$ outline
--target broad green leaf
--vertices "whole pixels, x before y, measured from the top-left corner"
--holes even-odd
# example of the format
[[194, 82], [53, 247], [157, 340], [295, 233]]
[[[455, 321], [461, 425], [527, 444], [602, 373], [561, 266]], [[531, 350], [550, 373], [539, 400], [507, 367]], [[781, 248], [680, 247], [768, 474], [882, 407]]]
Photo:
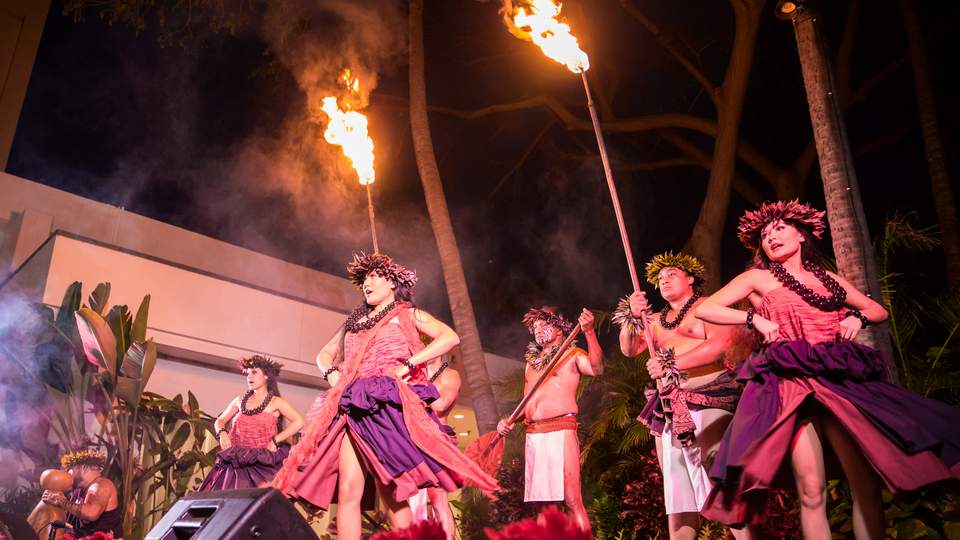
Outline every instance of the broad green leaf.
[[912, 518], [897, 524], [897, 540], [912, 540], [925, 537], [929, 533], [933, 532], [921, 521], [915, 518]]
[[188, 402], [189, 410], [192, 412], [200, 408], [196, 396], [192, 392], [188, 390]]
[[146, 340], [147, 321], [151, 296], [149, 295], [145, 295], [137, 311], [131, 331], [131, 341], [142, 341]]
[[117, 358], [123, 358], [131, 342], [130, 337], [132, 321], [129, 309], [124, 305], [119, 305], [111, 308], [108, 313], [105, 319], [113, 332], [117, 340]]
[[87, 359], [90, 363], [115, 375], [117, 368], [116, 345], [116, 339], [106, 321], [95, 311], [85, 306], [76, 311], [76, 318], [77, 326]]
[[57, 314], [56, 320], [57, 326], [63, 330], [73, 325], [73, 313], [81, 307], [81, 294], [82, 284], [79, 282], [73, 282], [66, 290], [62, 299], [60, 309]]
[[180, 425], [170, 443], [170, 448], [175, 451], [181, 448], [189, 437], [191, 433], [189, 424], [185, 423]]
[[108, 304], [111, 289], [111, 285], [108, 281], [97, 285], [93, 292], [89, 295], [88, 300], [89, 307], [102, 317]]
[[137, 378], [122, 376], [117, 376], [116, 395], [130, 406], [138, 402], [140, 397], [140, 380]]

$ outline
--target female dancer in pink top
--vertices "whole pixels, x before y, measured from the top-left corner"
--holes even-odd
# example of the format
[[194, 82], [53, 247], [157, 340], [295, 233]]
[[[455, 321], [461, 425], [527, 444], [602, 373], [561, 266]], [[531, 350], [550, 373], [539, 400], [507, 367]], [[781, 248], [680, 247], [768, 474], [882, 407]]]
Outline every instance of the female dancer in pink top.
[[[829, 539], [831, 535], [825, 509], [825, 445], [836, 455], [852, 491], [854, 532], [857, 539], [880, 539], [885, 534], [880, 489], [884, 485], [891, 491], [912, 490], [935, 482], [960, 478], [960, 411], [884, 381], [886, 363], [880, 352], [852, 341], [863, 327], [886, 320], [886, 310], [842, 278], [823, 269], [814, 241], [825, 230], [824, 213], [796, 201], [768, 203], [740, 218], [739, 239], [755, 251], [755, 268], [742, 273], [697, 308], [695, 316], [714, 324], [744, 324], [762, 334], [766, 347], [746, 361], [737, 375], [746, 385], [736, 412], [722, 443], [710, 474], [717, 482], [702, 512], [706, 517], [729, 524], [756, 523], [761, 519], [768, 490], [792, 477], [801, 502], [801, 523], [804, 538]], [[726, 307], [746, 299], [754, 306], [746, 311]]]
[[[433, 384], [409, 384], [406, 379], [423, 380], [422, 369], [426, 363], [445, 353], [460, 342], [458, 336], [447, 325], [409, 303], [417, 276], [384, 254], [356, 255], [347, 269], [355, 285], [362, 288], [365, 303], [349, 316], [344, 326], [319, 353], [316, 363], [332, 386], [315, 417], [273, 482], [286, 496], [325, 509], [337, 497], [337, 536], [342, 540], [361, 538], [361, 502], [365, 488], [365, 476], [371, 474], [389, 511], [393, 528], [408, 527], [412, 519], [407, 500], [421, 488], [438, 487], [453, 492], [468, 480], [488, 493], [497, 490], [497, 482], [461, 453], [423, 403], [439, 397]], [[420, 335], [432, 338], [425, 347]]]
[[[287, 401], [280, 397], [277, 379], [282, 365], [266, 357], [255, 355], [240, 361], [240, 366], [246, 378], [248, 390], [243, 396], [235, 397], [214, 423], [221, 448], [214, 467], [201, 484], [197, 491], [206, 491], [260, 487], [270, 483], [289, 451], [289, 444], [280, 444], [298, 432], [303, 425], [302, 417]], [[284, 418], [288, 424], [283, 427]]]

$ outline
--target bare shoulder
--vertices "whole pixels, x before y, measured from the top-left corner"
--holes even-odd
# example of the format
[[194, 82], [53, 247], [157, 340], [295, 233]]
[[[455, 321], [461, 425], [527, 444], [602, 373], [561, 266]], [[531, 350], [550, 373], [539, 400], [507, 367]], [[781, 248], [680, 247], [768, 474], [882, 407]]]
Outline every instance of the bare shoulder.
[[101, 476], [93, 481], [90, 485], [87, 492], [91, 494], [95, 494], [102, 497], [106, 497], [111, 495], [116, 492], [116, 487], [110, 479], [104, 476]]

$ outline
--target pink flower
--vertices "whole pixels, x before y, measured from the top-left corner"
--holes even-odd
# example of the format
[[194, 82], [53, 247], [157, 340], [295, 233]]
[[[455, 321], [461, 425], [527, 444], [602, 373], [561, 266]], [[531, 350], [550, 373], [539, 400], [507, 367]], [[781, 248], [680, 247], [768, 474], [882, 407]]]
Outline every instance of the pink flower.
[[445, 540], [446, 536], [440, 524], [432, 521], [424, 521], [413, 524], [409, 527], [395, 531], [381, 532], [373, 536], [371, 540]]
[[590, 533], [579, 528], [574, 518], [565, 514], [555, 507], [550, 506], [544, 509], [536, 519], [528, 518], [508, 525], [498, 532], [486, 527], [485, 532], [490, 540], [520, 540], [534, 538], [551, 539], [590, 540]]

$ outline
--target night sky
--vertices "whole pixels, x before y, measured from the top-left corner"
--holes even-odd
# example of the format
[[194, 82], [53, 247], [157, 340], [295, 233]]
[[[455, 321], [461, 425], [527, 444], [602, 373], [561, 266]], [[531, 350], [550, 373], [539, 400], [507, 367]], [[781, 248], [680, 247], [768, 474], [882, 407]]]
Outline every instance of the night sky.
[[[385, 0], [284, 2], [238, 14], [195, 17], [190, 26], [174, 12], [160, 26], [155, 13], [148, 13], [145, 28], [106, 24], [95, 10], [76, 23], [55, 0], [42, 39], [8, 166], [8, 172], [300, 264], [342, 276], [352, 250], [369, 248], [364, 195], [349, 164], [322, 139], [322, 127], [307, 114], [312, 97], [332, 87], [341, 67], [359, 68], [364, 88], [374, 87], [366, 110], [376, 148], [375, 198], [383, 250], [419, 272], [418, 303], [449, 321], [436, 251], [413, 156], [407, 114], [406, 5]], [[518, 357], [527, 339], [519, 318], [530, 304], [557, 304], [572, 316], [580, 306], [608, 310], [631, 288], [592, 132], [569, 132], [545, 109], [528, 109], [467, 120], [437, 111], [430, 116], [433, 139], [485, 348]], [[862, 2], [850, 76], [854, 88], [893, 64], [893, 70], [845, 114], [870, 230], [876, 236], [888, 215], [916, 211], [919, 226], [936, 225], [908, 62], [895, 63], [907, 50], [897, 1]], [[429, 105], [465, 111], [539, 95], [551, 95], [587, 119], [580, 79], [507, 32], [492, 1], [428, 0], [424, 22]], [[611, 108], [617, 118], [677, 111], [714, 118], [712, 103], [699, 86], [615, 0], [567, 0], [563, 9], [592, 62], [591, 83], [599, 88], [616, 86]], [[781, 166], [789, 167], [812, 137], [792, 28], [775, 17], [771, 2], [763, 15], [740, 135]], [[709, 172], [689, 166], [643, 172], [619, 166], [615, 173], [638, 265], [662, 250], [681, 248], [695, 222]], [[674, 34], [685, 49], [698, 53], [702, 70], [715, 84], [722, 78], [732, 41], [733, 17], [727, 2], [627, 0]], [[916, 2], [928, 36], [928, 51], [937, 89], [942, 131], [949, 137], [960, 116], [957, 83], [947, 78], [947, 51], [956, 47], [959, 9], [945, 2]], [[626, 165], [678, 157], [658, 132], [605, 135], [613, 161]], [[734, 239], [735, 219], [748, 204], [734, 194], [724, 242], [724, 277], [743, 270], [748, 254]], [[849, 3], [828, 1], [819, 20], [830, 47], [837, 47]], [[942, 282], [941, 259], [936, 254], [915, 259], [930, 283]], [[816, 170], [807, 181], [806, 199], [822, 207], [822, 192]], [[737, 170], [769, 198], [774, 192], [741, 161]], [[683, 133], [708, 153], [712, 140], [696, 134]], [[947, 155], [953, 157], [957, 141], [947, 138]], [[539, 136], [522, 165], [517, 163]]]

